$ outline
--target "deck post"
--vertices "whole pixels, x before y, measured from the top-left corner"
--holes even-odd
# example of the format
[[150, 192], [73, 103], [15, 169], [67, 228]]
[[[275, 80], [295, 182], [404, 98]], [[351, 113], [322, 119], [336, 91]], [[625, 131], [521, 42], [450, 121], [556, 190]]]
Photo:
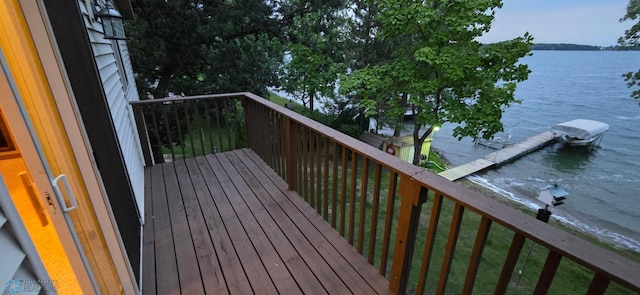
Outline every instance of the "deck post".
[[154, 165], [153, 157], [151, 155], [151, 146], [145, 120], [144, 115], [142, 110], [143, 106], [135, 106], [134, 104], [133, 108], [135, 121], [137, 126], [138, 136], [139, 137], [144, 159], [145, 163], [145, 166], [149, 167]]
[[295, 129], [296, 125], [294, 121], [290, 118], [285, 118], [285, 131], [284, 135], [285, 145], [285, 151], [284, 155], [285, 159], [286, 179], [288, 186], [290, 190], [297, 191], [297, 176], [296, 169], [297, 165], [296, 160], [297, 160], [296, 135]]
[[416, 240], [417, 232], [422, 204], [426, 202], [427, 190], [408, 175], [401, 174], [399, 193], [401, 197], [400, 211], [399, 214], [398, 227], [389, 285], [390, 290], [398, 294], [403, 294], [406, 292], [413, 253]]

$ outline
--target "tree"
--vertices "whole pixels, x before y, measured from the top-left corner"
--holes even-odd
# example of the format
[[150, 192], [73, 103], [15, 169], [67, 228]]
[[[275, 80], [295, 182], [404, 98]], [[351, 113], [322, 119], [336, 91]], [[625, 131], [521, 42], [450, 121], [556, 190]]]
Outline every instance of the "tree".
[[[136, 18], [132, 21], [126, 23], [128, 42], [133, 67], [139, 78], [139, 90], [143, 93], [149, 91], [157, 97], [164, 97], [169, 90], [189, 94], [198, 94], [216, 92], [253, 91], [263, 95], [267, 86], [278, 84], [277, 69], [282, 60], [283, 50], [282, 46], [287, 40], [287, 29], [296, 17], [310, 13], [327, 6], [336, 5], [337, 0], [329, 1], [314, 0], [310, 1], [284, 0], [279, 1], [245, 0], [135, 0], [132, 4]], [[157, 81], [155, 88], [147, 86]]]
[[342, 7], [327, 7], [321, 10], [298, 17], [294, 20], [292, 28], [288, 31], [289, 43], [286, 60], [281, 73], [283, 90], [293, 95], [301, 101], [306, 108], [307, 104], [309, 109], [313, 110], [316, 99], [321, 97], [334, 98], [338, 74], [344, 71], [344, 35], [341, 29], [344, 24], [345, 18], [340, 14]]
[[[627, 11], [624, 17], [619, 20], [622, 21], [631, 20], [635, 22], [630, 29], [626, 30], [624, 36], [620, 37], [618, 42], [621, 46], [632, 47], [636, 47], [640, 46], [640, 0], [630, 0], [627, 6]], [[628, 87], [640, 86], [640, 70], [636, 72], [630, 72], [623, 74]], [[636, 99], [640, 99], [640, 90], [637, 89], [633, 91], [631, 96]]]
[[[355, 71], [381, 64], [385, 64], [392, 59], [393, 39], [389, 39], [375, 38], [380, 29], [380, 22], [378, 16], [379, 12], [377, 0], [354, 0], [349, 7], [349, 13], [350, 17], [347, 24], [347, 31], [349, 36], [346, 47], [349, 49], [345, 51], [348, 67], [351, 71]], [[360, 103], [361, 109], [361, 113], [369, 113], [376, 121], [375, 131], [378, 131], [380, 126], [392, 126], [394, 129], [394, 135], [399, 136], [404, 125], [402, 120], [405, 112], [396, 112], [396, 108], [393, 107], [393, 100], [397, 95], [388, 91], [378, 91], [374, 89], [370, 89], [374, 93], [371, 95], [361, 88], [362, 91], [346, 93], [346, 98], [355, 105]], [[367, 104], [368, 101], [362, 101], [365, 96], [374, 96], [378, 98], [379, 103], [376, 105]], [[370, 83], [377, 85], [381, 85], [381, 83]], [[385, 76], [377, 76], [381, 78]]]
[[502, 1], [433, 1], [419, 2], [408, 0], [380, 0], [378, 19], [381, 25], [375, 37], [394, 43], [393, 58], [384, 63], [353, 71], [341, 86], [344, 91], [362, 93], [362, 103], [372, 115], [381, 104], [387, 105], [394, 115], [403, 114], [409, 109], [413, 117], [414, 165], [419, 162], [422, 145], [435, 128], [447, 122], [461, 124], [454, 129], [454, 135], [460, 139], [467, 136], [489, 138], [504, 128], [500, 120], [504, 108], [519, 101], [514, 96], [516, 83], [527, 79], [529, 72], [527, 65], [518, 64], [519, 59], [529, 54], [532, 38], [527, 32], [521, 37], [495, 44], [483, 45], [475, 39], [489, 30], [496, 10], [502, 6]]
[[[266, 52], [278, 62], [281, 58], [269, 43], [274, 38], [281, 34], [279, 20], [273, 17], [274, 4], [256, 0], [230, 1], [200, 1], [180, 0], [174, 1], [152, 0], [139, 0], [132, 2], [136, 18], [127, 24], [127, 31], [134, 70], [140, 78], [158, 82], [156, 87], [148, 90], [158, 97], [164, 97], [168, 90], [190, 94], [207, 93], [213, 89], [226, 87], [231, 88], [226, 90], [248, 90], [238, 88], [243, 85], [225, 85], [223, 80], [231, 66], [238, 67], [243, 62], [251, 64], [260, 75], [263, 67], [273, 67], [273, 60], [259, 53]], [[255, 72], [249, 71], [242, 75], [256, 76]], [[231, 78], [231, 81], [239, 81], [242, 76]]]

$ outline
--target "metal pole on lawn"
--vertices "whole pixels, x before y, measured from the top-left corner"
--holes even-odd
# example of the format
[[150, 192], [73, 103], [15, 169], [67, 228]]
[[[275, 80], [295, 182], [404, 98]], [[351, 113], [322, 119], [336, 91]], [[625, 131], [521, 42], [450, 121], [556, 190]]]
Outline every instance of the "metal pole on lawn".
[[[548, 223], [549, 217], [551, 216], [551, 212], [548, 210], [549, 206], [550, 205], [546, 204], [544, 209], [539, 209], [536, 218], [537, 219], [543, 222]], [[521, 280], [524, 270], [524, 269], [531, 254], [533, 247], [535, 243], [533, 240], [532, 242], [521, 268], [518, 273], [518, 278], [516, 284], [518, 286]]]
[[[538, 199], [544, 203], [546, 207], [538, 209], [537, 219], [543, 222], [548, 223], [552, 212], [548, 210], [551, 205], [555, 207], [564, 204], [563, 200], [564, 201], [569, 194], [557, 184], [553, 184], [546, 187], [542, 188], [539, 194]], [[524, 271], [524, 269], [532, 251], [535, 242], [533, 240], [526, 256], [522, 266], [518, 273], [518, 279], [515, 285], [519, 285]]]
[[518, 273], [518, 278], [516, 284], [516, 286], [518, 286], [521, 280], [523, 273], [524, 269], [532, 251], [533, 247], [535, 243], [536, 242], [532, 241], [527, 254], [521, 268]]

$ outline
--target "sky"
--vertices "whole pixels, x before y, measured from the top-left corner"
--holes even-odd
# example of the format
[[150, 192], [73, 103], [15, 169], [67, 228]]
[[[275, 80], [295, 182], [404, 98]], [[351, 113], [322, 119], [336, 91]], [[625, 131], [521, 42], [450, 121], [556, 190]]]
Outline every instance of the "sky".
[[496, 16], [489, 33], [478, 40], [484, 43], [493, 43], [521, 36], [528, 31], [534, 38], [534, 43], [569, 43], [586, 45], [607, 46], [616, 45], [618, 38], [622, 36], [625, 30], [631, 27], [632, 21], [618, 22], [626, 14], [626, 7], [630, 0], [504, 0], [502, 9], [496, 10]]

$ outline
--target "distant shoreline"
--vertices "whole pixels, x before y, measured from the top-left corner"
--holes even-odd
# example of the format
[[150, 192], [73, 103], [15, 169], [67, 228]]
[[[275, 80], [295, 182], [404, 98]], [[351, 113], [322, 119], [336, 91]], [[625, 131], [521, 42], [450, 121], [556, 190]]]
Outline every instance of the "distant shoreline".
[[640, 47], [634, 46], [635, 47], [625, 46], [618, 46], [620, 45], [612, 46], [605, 46], [583, 45], [577, 44], [555, 43], [536, 43], [531, 46], [531, 50], [542, 50], [565, 51], [639, 51]]

